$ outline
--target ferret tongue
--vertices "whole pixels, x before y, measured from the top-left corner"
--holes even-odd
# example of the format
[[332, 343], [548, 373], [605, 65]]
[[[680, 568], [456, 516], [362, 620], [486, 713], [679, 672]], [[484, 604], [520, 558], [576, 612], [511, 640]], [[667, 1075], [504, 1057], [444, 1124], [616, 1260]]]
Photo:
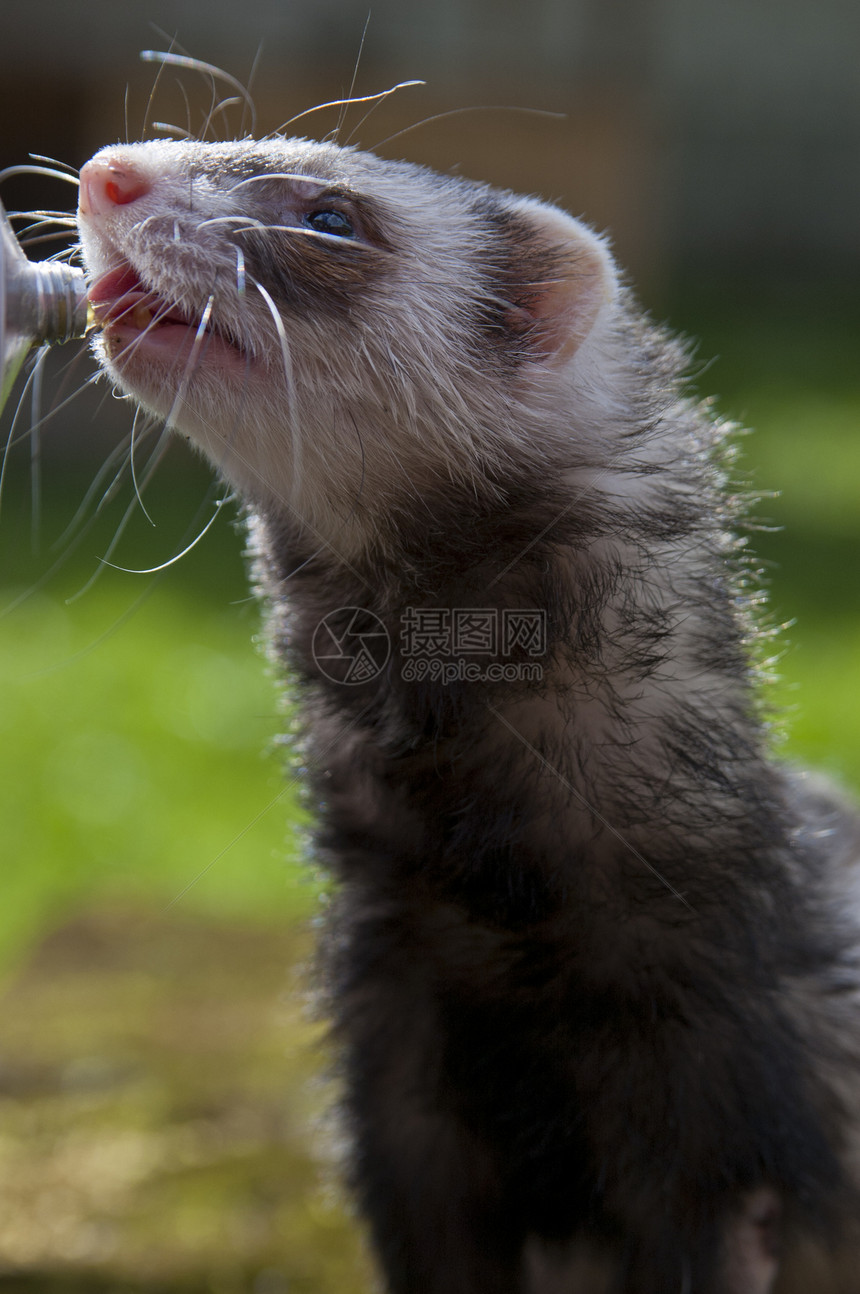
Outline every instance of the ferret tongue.
[[91, 303], [95, 305], [114, 301], [125, 294], [133, 291], [142, 292], [144, 289], [138, 276], [131, 266], [125, 265], [115, 269], [111, 270], [100, 276], [90, 285], [88, 296]]
[[153, 316], [157, 325], [176, 324], [192, 328], [195, 324], [180, 312], [144, 286], [136, 272], [131, 266], [125, 265], [99, 276], [90, 287], [88, 295], [97, 322], [105, 326], [117, 322], [143, 330], [153, 323]]

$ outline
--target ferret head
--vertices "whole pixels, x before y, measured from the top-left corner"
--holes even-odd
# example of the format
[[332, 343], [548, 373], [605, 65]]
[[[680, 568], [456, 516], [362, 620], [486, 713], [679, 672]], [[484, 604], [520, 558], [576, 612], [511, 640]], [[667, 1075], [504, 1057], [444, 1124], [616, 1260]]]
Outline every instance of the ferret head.
[[334, 145], [273, 137], [263, 142], [151, 142], [104, 149], [81, 172], [79, 226], [93, 304], [103, 326], [95, 344], [99, 360], [121, 388], [195, 442], [253, 505], [346, 547], [362, 545], [384, 528], [384, 518], [454, 481], [489, 492], [520, 462], [527, 464], [588, 435], [588, 408], [595, 400], [594, 361], [612, 316], [617, 281], [609, 254], [596, 235], [555, 207]]

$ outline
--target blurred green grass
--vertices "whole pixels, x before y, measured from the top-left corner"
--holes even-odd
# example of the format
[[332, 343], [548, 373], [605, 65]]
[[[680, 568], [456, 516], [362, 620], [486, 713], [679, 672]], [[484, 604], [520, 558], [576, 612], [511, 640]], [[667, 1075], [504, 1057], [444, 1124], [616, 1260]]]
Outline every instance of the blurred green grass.
[[[46, 465], [42, 490], [41, 553], [31, 553], [27, 464], [16, 459], [10, 466], [0, 527], [0, 807], [3, 826], [3, 900], [0, 906], [0, 968], [13, 960], [46, 925], [93, 897], [134, 898], [276, 922], [311, 911], [318, 881], [302, 867], [297, 831], [301, 816], [294, 787], [285, 788], [274, 743], [286, 720], [253, 639], [259, 632], [259, 609], [248, 595], [239, 534], [223, 515], [197, 548], [157, 579], [105, 569], [91, 589], [69, 603], [96, 570], [131, 494], [131, 484], [87, 533], [55, 576], [44, 578], [58, 554], [47, 551], [86, 490], [93, 471]], [[698, 339], [699, 390], [719, 392], [719, 410], [756, 430], [743, 441], [743, 465], [757, 489], [782, 491], [755, 509], [783, 530], [754, 536], [771, 588], [772, 617], [796, 622], [784, 638], [779, 682], [771, 699], [787, 718], [786, 753], [826, 769], [860, 789], [860, 434], [860, 384], [857, 377], [858, 323], [851, 311], [780, 303], [750, 308], [748, 292], [741, 304], [729, 296], [680, 300], [669, 312], [674, 324]], [[183, 546], [206, 509], [209, 473], [183, 450], [156, 477], [146, 497], [157, 528], [137, 511], [112, 560], [129, 568], [157, 565]]]
[[[0, 907], [0, 969], [10, 964], [40, 932], [70, 911], [94, 901], [147, 902], [274, 923], [309, 914], [316, 889], [312, 872], [301, 862], [302, 811], [277, 738], [289, 723], [262, 654], [253, 647], [261, 632], [259, 607], [248, 592], [234, 510], [228, 503], [201, 545], [160, 576], [133, 575], [99, 565], [132, 488], [97, 523], [51, 579], [44, 578], [57, 554], [47, 551], [48, 538], [62, 530], [90, 478], [65, 467], [45, 475], [41, 553], [29, 551], [28, 501], [21, 490], [7, 498], [0, 528], [3, 582], [0, 598], [0, 808], [3, 825], [3, 898]], [[183, 547], [200, 498], [211, 512], [208, 469], [187, 460], [166, 471], [149, 501], [157, 526], [153, 529], [139, 512], [112, 561], [138, 568], [158, 564]], [[95, 572], [98, 580], [80, 593]]]
[[764, 496], [752, 511], [768, 528], [750, 535], [768, 594], [768, 622], [787, 626], [774, 643], [779, 656], [770, 702], [785, 743], [780, 748], [783, 756], [826, 772], [851, 790], [860, 791], [860, 362], [860, 318], [849, 290], [826, 297], [786, 285], [782, 295], [751, 304], [748, 286], [740, 285], [679, 302], [672, 321], [697, 341], [697, 354], [705, 369], [696, 382], [701, 393], [718, 392], [717, 409], [752, 432], [740, 438], [742, 475]]

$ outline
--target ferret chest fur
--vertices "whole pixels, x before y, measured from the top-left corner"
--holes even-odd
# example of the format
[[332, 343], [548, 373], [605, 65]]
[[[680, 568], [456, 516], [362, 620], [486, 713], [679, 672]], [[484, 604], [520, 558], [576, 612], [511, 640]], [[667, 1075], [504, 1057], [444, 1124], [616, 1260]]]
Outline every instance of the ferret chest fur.
[[[319, 847], [341, 884], [329, 955], [333, 1023], [342, 1051], [353, 1182], [391, 1294], [598, 1294], [766, 1294], [775, 1278], [779, 1235], [819, 1231], [849, 1210], [851, 1119], [835, 1098], [854, 1054], [852, 925], [828, 906], [859, 838], [853, 814], [780, 769], [769, 756], [750, 656], [752, 628], [713, 420], [682, 391], [683, 352], [638, 314], [601, 239], [554, 207], [328, 144], [276, 139], [215, 144], [144, 144], [106, 149], [81, 171], [80, 233], [102, 331], [96, 354], [113, 380], [200, 447], [249, 505], [257, 580], [271, 607], [273, 645], [291, 672], [303, 708], [308, 762], [320, 805]], [[458, 677], [411, 672], [406, 627], [417, 611], [449, 617], [472, 608], [500, 623], [512, 612], [539, 613], [544, 634], [537, 660], [522, 640], [489, 650], [460, 645]], [[345, 640], [357, 608], [389, 643], [385, 663], [349, 685], [320, 666], [319, 625]]]

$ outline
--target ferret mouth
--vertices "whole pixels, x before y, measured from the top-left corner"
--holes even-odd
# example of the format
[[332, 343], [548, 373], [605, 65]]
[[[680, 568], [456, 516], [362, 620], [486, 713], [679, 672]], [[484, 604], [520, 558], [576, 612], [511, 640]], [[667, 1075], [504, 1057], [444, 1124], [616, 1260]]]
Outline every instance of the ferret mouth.
[[188, 361], [192, 347], [196, 347], [195, 364], [214, 350], [222, 360], [228, 355], [234, 360], [245, 360], [241, 352], [202, 315], [195, 315], [147, 288], [131, 264], [125, 264], [101, 275], [90, 285], [88, 296], [96, 320], [102, 331], [114, 362], [123, 365], [138, 356], [169, 362], [171, 366]]

